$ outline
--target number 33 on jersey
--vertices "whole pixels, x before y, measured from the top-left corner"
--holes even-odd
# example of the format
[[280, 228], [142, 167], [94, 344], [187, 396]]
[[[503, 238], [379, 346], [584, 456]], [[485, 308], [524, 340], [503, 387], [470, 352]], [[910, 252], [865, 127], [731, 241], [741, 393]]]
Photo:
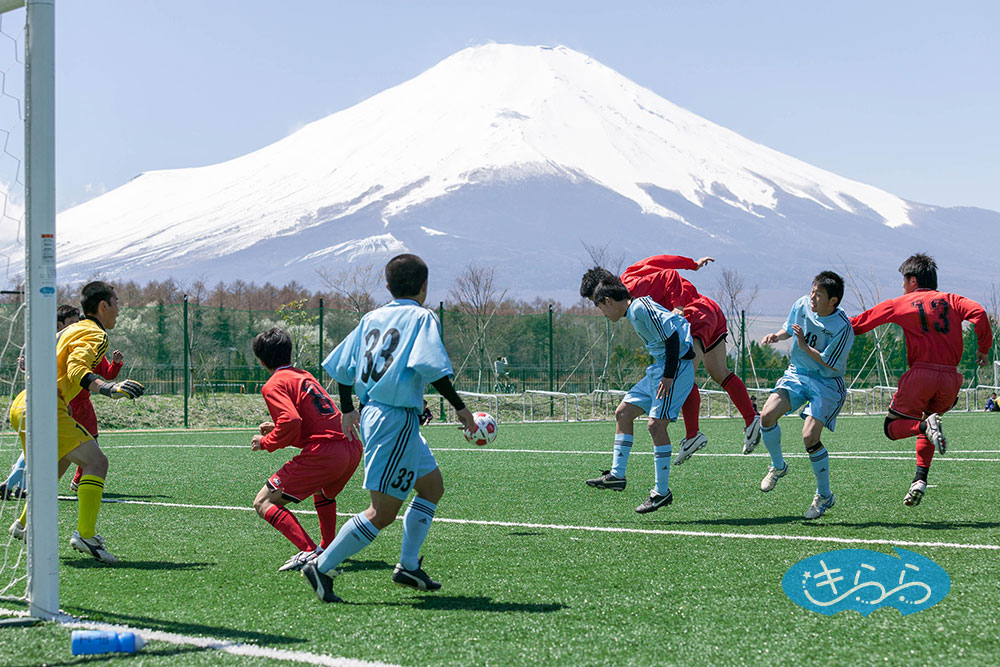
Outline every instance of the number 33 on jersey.
[[330, 354], [323, 363], [324, 370], [340, 384], [353, 385], [361, 403], [377, 402], [386, 405], [422, 410], [424, 385], [454, 373], [442, 340], [440, 324], [434, 313], [410, 299], [397, 299], [384, 306], [366, 314], [358, 325]]

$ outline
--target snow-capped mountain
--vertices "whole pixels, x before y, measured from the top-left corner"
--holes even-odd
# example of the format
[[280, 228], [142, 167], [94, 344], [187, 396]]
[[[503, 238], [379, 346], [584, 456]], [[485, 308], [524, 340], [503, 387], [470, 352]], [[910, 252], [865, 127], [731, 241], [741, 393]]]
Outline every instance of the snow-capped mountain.
[[[424, 256], [432, 270], [431, 297], [445, 298], [449, 278], [471, 262], [497, 266], [497, 282], [519, 297], [543, 296], [572, 303], [587, 259], [582, 242], [624, 255], [627, 261], [659, 253], [713, 256], [760, 284], [765, 309], [778, 312], [805, 290], [816, 271], [848, 265], [865, 274], [871, 265], [889, 285], [900, 260], [913, 251], [926, 250], [939, 256], [943, 288], [966, 289], [992, 252], [971, 241], [983, 224], [1000, 225], [1000, 214], [977, 209], [942, 209], [915, 203], [831, 173], [762, 146], [679, 107], [581, 53], [569, 49], [491, 44], [462, 50], [418, 76], [354, 106], [310, 124], [285, 139], [238, 158], [210, 166], [143, 173], [123, 186], [58, 215], [59, 282], [83, 280], [99, 273], [110, 279], [246, 280], [318, 286], [317, 267], [333, 271], [411, 251]], [[692, 279], [708, 294], [716, 281], [708, 270]]]

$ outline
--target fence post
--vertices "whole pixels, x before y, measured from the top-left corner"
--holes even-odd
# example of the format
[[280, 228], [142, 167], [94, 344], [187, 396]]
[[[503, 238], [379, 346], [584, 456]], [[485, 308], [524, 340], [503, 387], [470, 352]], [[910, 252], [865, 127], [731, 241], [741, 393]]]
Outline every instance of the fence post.
[[[548, 322], [549, 346], [549, 392], [554, 391], [554, 356], [553, 311], [553, 305], [549, 303], [548, 310], [549, 315]], [[554, 417], [554, 401], [550, 396], [550, 417]]]
[[319, 312], [318, 359], [318, 371], [315, 377], [321, 377], [322, 371], [322, 365], [324, 358], [323, 336], [324, 332], [324, 301], [321, 297], [319, 300]]
[[745, 385], [746, 379], [746, 335], [745, 310], [741, 310], [740, 333], [740, 376], [741, 380]]
[[[444, 305], [443, 301], [439, 301], [438, 316], [441, 329], [441, 333], [442, 343], [444, 340]], [[442, 422], [446, 421], [445, 414], [445, 405], [443, 397], [439, 397], [439, 412]], [[455, 378], [456, 382], [457, 378]]]
[[183, 373], [184, 395], [184, 428], [189, 428], [189, 404], [190, 382], [189, 355], [189, 345], [188, 306], [188, 296], [184, 294], [183, 303], [183, 326], [184, 330], [183, 341]]

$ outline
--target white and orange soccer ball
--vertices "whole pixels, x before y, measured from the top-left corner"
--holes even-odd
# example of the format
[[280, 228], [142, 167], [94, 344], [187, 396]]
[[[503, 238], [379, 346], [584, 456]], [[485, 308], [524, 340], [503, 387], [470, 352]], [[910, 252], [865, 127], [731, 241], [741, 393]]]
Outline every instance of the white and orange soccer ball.
[[490, 414], [483, 412], [472, 413], [478, 430], [474, 432], [463, 430], [466, 440], [479, 446], [484, 446], [493, 442], [496, 438], [498, 431], [498, 425], [495, 419]]

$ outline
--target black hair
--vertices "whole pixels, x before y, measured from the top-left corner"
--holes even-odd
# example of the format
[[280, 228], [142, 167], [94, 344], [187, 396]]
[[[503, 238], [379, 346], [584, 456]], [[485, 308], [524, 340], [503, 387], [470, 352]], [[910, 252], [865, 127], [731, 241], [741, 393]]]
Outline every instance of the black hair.
[[580, 294], [582, 298], [592, 299], [595, 291], [599, 283], [609, 278], [617, 278], [611, 272], [599, 266], [596, 266], [586, 271], [582, 278], [580, 288]]
[[844, 282], [841, 276], [832, 271], [824, 271], [815, 276], [812, 284], [817, 287], [824, 289], [828, 298], [837, 298], [837, 305], [839, 306], [843, 300], [844, 288]]
[[268, 330], [257, 335], [252, 342], [252, 348], [255, 355], [266, 367], [272, 370], [291, 364], [292, 342], [288, 332], [275, 326]]
[[612, 276], [610, 278], [602, 280], [595, 288], [593, 294], [593, 300], [596, 304], [601, 303], [609, 298], [613, 301], [624, 301], [630, 299], [630, 294], [628, 290], [618, 277]]
[[917, 281], [918, 287], [936, 290], [938, 282], [937, 277], [937, 267], [936, 263], [929, 255], [922, 253], [916, 253], [905, 260], [899, 267], [899, 272], [905, 277], [914, 277]]
[[56, 317], [57, 323], [62, 324], [68, 319], [72, 317], [80, 318], [80, 310], [74, 306], [66, 304], [62, 304], [57, 307]]
[[114, 293], [114, 288], [108, 283], [101, 281], [94, 281], [85, 285], [82, 290], [81, 306], [84, 314], [89, 315], [97, 314], [99, 305], [102, 301], [110, 303]]
[[402, 254], [394, 257], [386, 264], [385, 273], [388, 290], [394, 298], [400, 298], [416, 296], [420, 293], [422, 287], [428, 278], [428, 267], [421, 258], [413, 254]]

